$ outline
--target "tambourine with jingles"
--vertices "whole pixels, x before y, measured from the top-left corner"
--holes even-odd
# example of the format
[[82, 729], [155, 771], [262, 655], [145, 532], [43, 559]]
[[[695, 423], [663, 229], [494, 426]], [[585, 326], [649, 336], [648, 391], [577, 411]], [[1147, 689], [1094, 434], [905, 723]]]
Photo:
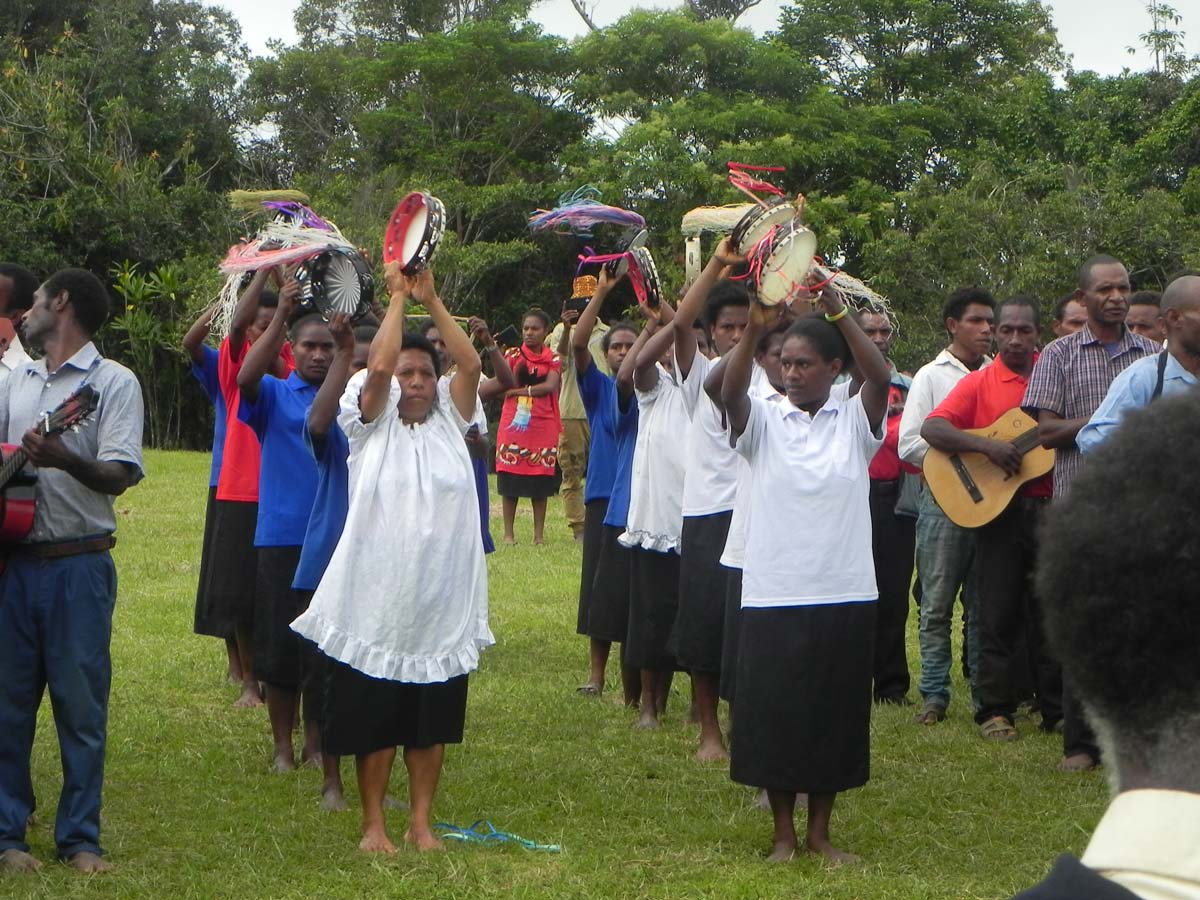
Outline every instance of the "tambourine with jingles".
[[[641, 229], [634, 233], [627, 240], [622, 241], [616, 252], [627, 254], [638, 248], [644, 247], [647, 242], [649, 235], [648, 229]], [[624, 276], [628, 271], [630, 256], [622, 256], [621, 258], [612, 260], [605, 264], [605, 268], [611, 279], [618, 279]]]
[[791, 222], [798, 217], [798, 209], [793, 201], [781, 196], [763, 205], [756, 205], [747, 211], [733, 228], [730, 237], [738, 254], [746, 254], [770, 232], [773, 227], [784, 225]]
[[374, 281], [370, 265], [355, 249], [337, 247], [329, 249], [305, 260], [300, 264], [295, 276], [300, 285], [300, 305], [319, 313], [328, 321], [335, 313], [346, 313], [354, 322], [368, 313], [374, 298]]
[[383, 258], [385, 263], [399, 261], [405, 275], [416, 275], [429, 266], [445, 232], [446, 222], [445, 207], [439, 199], [425, 192], [411, 192], [398, 203], [389, 219], [383, 242]]
[[769, 247], [764, 244], [757, 253], [757, 259], [751, 260], [751, 286], [755, 290], [760, 305], [771, 306], [789, 302], [805, 285], [805, 279], [813, 265], [817, 246], [817, 239], [815, 234], [797, 221], [790, 221], [785, 224], [777, 226]]
[[660, 281], [653, 258], [649, 250], [642, 245], [628, 251], [628, 274], [638, 301], [650, 309], [656, 309], [660, 306], [662, 297]]

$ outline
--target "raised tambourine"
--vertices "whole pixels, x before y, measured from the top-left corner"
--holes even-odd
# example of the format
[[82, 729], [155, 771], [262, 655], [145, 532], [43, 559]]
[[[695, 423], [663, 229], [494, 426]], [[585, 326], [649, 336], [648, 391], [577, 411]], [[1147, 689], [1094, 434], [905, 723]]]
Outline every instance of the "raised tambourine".
[[[632, 234], [627, 240], [623, 241], [616, 252], [621, 253], [630, 253], [638, 248], [644, 247], [647, 242], [649, 234], [648, 230], [642, 229]], [[624, 276], [628, 271], [630, 256], [625, 256], [618, 259], [611, 260], [604, 265], [611, 279], [615, 280]]]
[[816, 235], [796, 220], [777, 227], [769, 249], [764, 246], [761, 251], [761, 265], [752, 268], [754, 285], [758, 300], [765, 307], [789, 302], [804, 285], [805, 279], [813, 265], [817, 246]]
[[404, 275], [415, 275], [429, 266], [445, 231], [446, 220], [445, 207], [438, 198], [423, 192], [412, 192], [400, 200], [390, 217], [383, 240], [383, 258], [385, 263], [400, 261]]
[[756, 205], [747, 211], [734, 227], [730, 235], [736, 251], [741, 254], [746, 254], [774, 228], [791, 222], [798, 217], [798, 210], [793, 200], [780, 197], [771, 201], [764, 206]]
[[628, 264], [628, 274], [638, 301], [651, 309], [656, 309], [660, 306], [662, 297], [660, 281], [653, 258], [649, 250], [642, 245], [629, 251]]
[[319, 313], [328, 321], [335, 313], [345, 313], [355, 320], [362, 318], [369, 310], [374, 297], [374, 281], [370, 266], [360, 253], [352, 249], [338, 247], [328, 249], [301, 262], [295, 276], [301, 287], [300, 304]]

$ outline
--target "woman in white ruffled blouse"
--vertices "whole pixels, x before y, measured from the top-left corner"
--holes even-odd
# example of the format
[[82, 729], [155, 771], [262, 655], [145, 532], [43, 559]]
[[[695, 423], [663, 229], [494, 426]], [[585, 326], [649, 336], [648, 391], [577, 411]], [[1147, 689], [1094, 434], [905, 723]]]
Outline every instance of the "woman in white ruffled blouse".
[[[383, 799], [398, 745], [403, 746], [410, 787], [410, 823], [404, 839], [422, 851], [442, 846], [431, 828], [430, 812], [447, 743], [461, 743], [465, 716], [468, 673], [478, 667], [479, 650], [495, 642], [488, 624], [486, 568], [479, 536], [479, 514], [472, 468], [463, 438], [474, 416], [481, 365], [468, 337], [455, 323], [436, 294], [429, 270], [411, 279], [390, 263], [385, 271], [392, 302], [371, 347], [367, 369], [352, 377], [342, 398], [338, 422], [349, 441], [349, 509], [343, 533], [309, 608], [291, 627], [317, 644], [328, 661], [325, 731], [325, 752], [355, 755], [363, 813], [361, 850], [395, 853], [385, 828]], [[410, 295], [428, 310], [458, 368], [448, 386], [440, 390], [437, 352], [422, 336], [404, 332], [404, 304]]]

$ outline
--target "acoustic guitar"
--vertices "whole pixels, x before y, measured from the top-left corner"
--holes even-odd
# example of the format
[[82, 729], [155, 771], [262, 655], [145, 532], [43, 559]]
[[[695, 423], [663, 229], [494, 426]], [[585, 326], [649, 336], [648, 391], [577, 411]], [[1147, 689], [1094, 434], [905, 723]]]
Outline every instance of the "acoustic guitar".
[[[28, 535], [34, 524], [36, 471], [26, 470], [27, 456], [21, 445], [0, 444], [0, 453], [3, 461], [0, 465], [0, 546], [18, 543]], [[99, 395], [93, 386], [85, 384], [78, 389], [52, 412], [45, 415], [39, 420], [34, 429], [36, 433], [45, 436], [57, 435], [74, 428], [98, 407]]]
[[977, 528], [993, 520], [1005, 510], [1019, 489], [1026, 483], [1050, 472], [1054, 466], [1055, 452], [1039, 445], [1036, 422], [1018, 407], [1003, 414], [989, 426], [977, 429], [964, 429], [966, 433], [1013, 444], [1023, 456], [1020, 471], [1010, 476], [981, 452], [947, 453], [930, 447], [923, 461], [923, 473], [929, 487], [942, 510], [951, 521], [962, 527]]

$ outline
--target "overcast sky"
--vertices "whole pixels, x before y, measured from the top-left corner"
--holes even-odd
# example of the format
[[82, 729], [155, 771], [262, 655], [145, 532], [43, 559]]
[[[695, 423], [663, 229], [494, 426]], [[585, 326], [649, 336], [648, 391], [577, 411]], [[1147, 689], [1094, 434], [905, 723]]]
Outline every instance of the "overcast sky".
[[[1117, 74], [1124, 68], [1139, 70], [1150, 68], [1150, 56], [1141, 48], [1137, 36], [1150, 28], [1144, 0], [1052, 0], [1047, 4], [1051, 7], [1060, 42], [1077, 70], [1091, 69], [1104, 74]], [[241, 21], [244, 39], [255, 53], [266, 53], [267, 39], [278, 38], [290, 43], [295, 37], [292, 15], [300, 0], [222, 0], [214, 4], [230, 9]], [[572, 37], [584, 33], [585, 27], [569, 0], [538, 0], [532, 15], [548, 32]], [[632, 8], [672, 7], [680, 5], [681, 0], [584, 0], [598, 25], [603, 26], [615, 21]], [[775, 27], [782, 0], [765, 0], [744, 15], [737, 23], [760, 34]], [[1174, 4], [1185, 16], [1181, 27], [1186, 33], [1189, 53], [1200, 53], [1200, 7], [1186, 0]], [[1138, 45], [1139, 51], [1135, 56], [1125, 52], [1128, 45]]]

